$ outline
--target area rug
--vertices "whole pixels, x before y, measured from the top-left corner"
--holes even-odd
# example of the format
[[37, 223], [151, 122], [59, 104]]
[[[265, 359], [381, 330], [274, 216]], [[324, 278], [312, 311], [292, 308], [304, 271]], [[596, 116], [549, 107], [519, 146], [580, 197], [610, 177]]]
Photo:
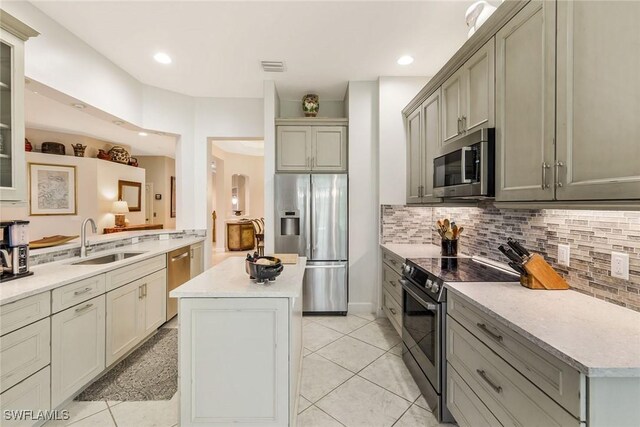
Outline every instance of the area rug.
[[178, 374], [177, 361], [178, 363], [177, 329], [162, 328], [145, 343], [81, 393], [76, 399], [80, 401], [96, 401], [101, 400], [124, 401], [170, 400], [177, 391]]

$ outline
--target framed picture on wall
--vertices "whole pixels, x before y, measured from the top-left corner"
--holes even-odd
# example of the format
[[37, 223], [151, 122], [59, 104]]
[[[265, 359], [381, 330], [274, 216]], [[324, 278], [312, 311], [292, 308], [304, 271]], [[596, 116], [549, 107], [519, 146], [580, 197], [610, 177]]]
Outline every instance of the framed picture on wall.
[[77, 208], [76, 166], [72, 166], [34, 163], [28, 163], [29, 177], [29, 187], [30, 215], [77, 215]]
[[171, 188], [170, 213], [170, 217], [175, 219], [176, 215], [176, 178], [173, 176], [171, 176]]

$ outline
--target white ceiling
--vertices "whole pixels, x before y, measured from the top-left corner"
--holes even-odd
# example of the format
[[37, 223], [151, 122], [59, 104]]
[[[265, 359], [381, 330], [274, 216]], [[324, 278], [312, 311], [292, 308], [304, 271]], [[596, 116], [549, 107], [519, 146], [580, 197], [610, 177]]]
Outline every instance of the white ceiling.
[[264, 140], [216, 140], [212, 139], [212, 144], [225, 152], [244, 155], [257, 156], [264, 156]]
[[[348, 80], [374, 80], [381, 76], [432, 76], [466, 40], [465, 10], [474, 1], [468, 0], [402, 2], [398, 1], [260, 1], [256, 2], [236, 1], [79, 1], [34, 1], [36, 6], [143, 83], [194, 96], [219, 97], [263, 97], [263, 80], [276, 80], [281, 99], [300, 99], [307, 92], [318, 93], [324, 100], [343, 100]], [[260, 60], [284, 60], [288, 70], [284, 73], [264, 73], [260, 67]], [[152, 57], [158, 51], [167, 52], [173, 59], [173, 64], [167, 66], [156, 63]], [[397, 58], [406, 54], [414, 56], [416, 61], [408, 66], [396, 65]]]
[[72, 104], [77, 101], [32, 80], [26, 87], [25, 94], [25, 127], [30, 128], [75, 134], [91, 137], [115, 144], [131, 145], [132, 155], [145, 155], [175, 157], [175, 137], [171, 135], [159, 135], [147, 130], [148, 136], [141, 136], [137, 133], [144, 130], [127, 124], [128, 128], [114, 124], [110, 118], [101, 117], [105, 114], [89, 106], [82, 110], [73, 107]]

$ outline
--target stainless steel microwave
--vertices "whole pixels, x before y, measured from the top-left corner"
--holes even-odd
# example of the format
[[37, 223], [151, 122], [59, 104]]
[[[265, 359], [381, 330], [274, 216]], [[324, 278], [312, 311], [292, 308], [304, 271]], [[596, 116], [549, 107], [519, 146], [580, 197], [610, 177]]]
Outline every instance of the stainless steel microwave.
[[435, 197], [450, 198], [466, 198], [473, 199], [494, 197], [495, 193], [495, 129], [486, 127], [448, 144], [441, 150], [440, 155], [434, 158], [434, 188], [433, 193]]

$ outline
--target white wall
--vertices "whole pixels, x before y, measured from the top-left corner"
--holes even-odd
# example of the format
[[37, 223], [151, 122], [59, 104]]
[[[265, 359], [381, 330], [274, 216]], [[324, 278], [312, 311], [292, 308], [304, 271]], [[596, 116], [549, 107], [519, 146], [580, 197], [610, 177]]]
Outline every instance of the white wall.
[[[345, 110], [345, 105], [344, 101], [324, 101], [320, 98], [320, 109], [317, 117], [342, 118], [346, 117]], [[302, 100], [282, 100], [280, 103], [280, 113], [279, 117], [286, 118], [304, 117], [304, 113], [302, 109]]]
[[379, 204], [404, 205], [406, 202], [406, 149], [404, 124], [402, 110], [417, 94], [428, 81], [430, 77], [380, 77], [378, 81], [379, 87]]
[[78, 235], [83, 220], [88, 217], [94, 218], [101, 234], [104, 227], [114, 227], [115, 220], [114, 215], [110, 213], [113, 201], [117, 200], [118, 190], [118, 180], [141, 182], [142, 198], [142, 212], [131, 212], [126, 215], [131, 224], [144, 224], [144, 208], [145, 170], [112, 162], [91, 158], [82, 158], [71, 156], [58, 156], [32, 152], [26, 154], [26, 162], [76, 166], [77, 202], [77, 215], [63, 215], [29, 216], [30, 208], [28, 203], [23, 205], [3, 206], [0, 210], [0, 220], [21, 219], [30, 220], [30, 240], [35, 240], [54, 235]]
[[370, 81], [349, 82], [347, 107], [349, 122], [349, 289], [349, 311], [371, 313], [377, 310], [379, 293], [377, 264], [378, 260], [378, 230], [379, 214], [378, 191], [378, 83]]

